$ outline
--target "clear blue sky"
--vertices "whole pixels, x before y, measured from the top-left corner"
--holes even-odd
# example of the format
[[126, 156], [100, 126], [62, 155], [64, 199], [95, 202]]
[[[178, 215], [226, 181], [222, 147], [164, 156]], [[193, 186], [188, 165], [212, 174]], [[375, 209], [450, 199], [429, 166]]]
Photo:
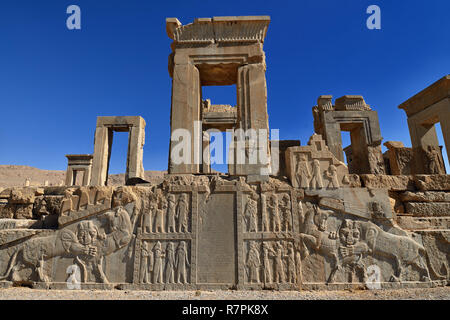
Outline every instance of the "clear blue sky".
[[[66, 170], [65, 154], [92, 153], [96, 117], [102, 115], [141, 115], [147, 122], [144, 166], [145, 170], [166, 170], [168, 157], [171, 87], [167, 64], [171, 41], [165, 32], [165, 17], [176, 17], [185, 25], [197, 17], [241, 15], [271, 15], [271, 21], [264, 46], [266, 54], [267, 70], [269, 123], [271, 128], [280, 128], [280, 139], [300, 139], [304, 145], [313, 133], [313, 120], [311, 109], [320, 94], [331, 94], [336, 98], [346, 94], [360, 94], [378, 112], [384, 139], [402, 141], [410, 147], [410, 139], [404, 111], [396, 108], [400, 103], [450, 72], [450, 0], [406, 0], [250, 1], [232, 1], [202, 0], [198, 1], [98, 0], [1, 0], [0, 5], [0, 104], [1, 111], [0, 140], [0, 164], [31, 165], [39, 168]], [[126, 158], [126, 138], [124, 134], [116, 134], [110, 173], [124, 172]], [[66, 8], [73, 3], [81, 7], [82, 14], [82, 30], [74, 31], [66, 29]], [[381, 7], [382, 30], [367, 30], [366, 25], [366, 8], [373, 3]], [[207, 90], [214, 103], [234, 103], [236, 94], [227, 90]]]

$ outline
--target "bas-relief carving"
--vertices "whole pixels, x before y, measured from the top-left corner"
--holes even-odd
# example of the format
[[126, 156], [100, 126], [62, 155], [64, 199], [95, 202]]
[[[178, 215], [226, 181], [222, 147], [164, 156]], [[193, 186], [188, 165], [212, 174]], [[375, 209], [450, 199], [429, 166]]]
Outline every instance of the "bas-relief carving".
[[141, 252], [141, 258], [139, 278], [140, 282], [146, 284], [150, 283], [155, 284], [185, 284], [189, 282], [188, 276], [190, 271], [189, 247], [186, 241], [161, 241], [143, 241]]
[[261, 193], [260, 197], [254, 194], [245, 196], [246, 199], [243, 216], [245, 223], [245, 232], [293, 232], [293, 221], [291, 197], [287, 192], [267, 192], [265, 193]]
[[348, 184], [348, 169], [346, 165], [338, 160], [329, 150], [325, 142], [320, 135], [314, 134], [310, 139], [307, 146], [293, 147], [287, 148], [285, 157], [288, 176], [293, 186], [297, 188], [312, 189], [336, 189], [344, 186]]
[[142, 233], [183, 233], [190, 232], [189, 227], [189, 223], [191, 214], [189, 197], [187, 193], [174, 194], [172, 193], [165, 195], [162, 192], [160, 188], [159, 190], [149, 202], [147, 210], [144, 210], [141, 216], [141, 227]]
[[442, 155], [439, 147], [427, 146], [427, 147], [423, 149], [424, 158], [425, 158], [428, 171], [429, 174], [445, 174], [445, 168], [443, 162]]
[[271, 241], [257, 241], [251, 240], [246, 242], [246, 252], [245, 259], [246, 281], [249, 283], [264, 284], [268, 285], [276, 283], [281, 284], [285, 283], [296, 284], [301, 263], [299, 253], [295, 249], [292, 241], [275, 240]]
[[[396, 234], [386, 231], [380, 226], [368, 220], [345, 217], [330, 210], [324, 210], [314, 204], [306, 202], [302, 207], [303, 227], [299, 236], [304, 249], [304, 259], [308, 259], [312, 253], [325, 259], [321, 262], [328, 265], [328, 274], [322, 275], [328, 283], [336, 282], [338, 277], [340, 282], [359, 282], [364, 283], [367, 279], [367, 267], [374, 264], [381, 266], [381, 277], [383, 282], [424, 281], [431, 281], [430, 271], [434, 278], [441, 279], [443, 277], [427, 264], [427, 253], [424, 246], [409, 236]], [[317, 260], [311, 263], [319, 268]], [[314, 282], [320, 280], [316, 278]]]
[[126, 246], [131, 239], [131, 225], [128, 212], [121, 206], [100, 214], [93, 219], [82, 221], [62, 229], [53, 231], [50, 235], [42, 237], [36, 235], [30, 239], [24, 239], [22, 243], [7, 249], [3, 253], [12, 252], [5, 272], [1, 279], [8, 279], [15, 280], [20, 279], [19, 271], [24, 268], [31, 268], [32, 272], [31, 278], [41, 282], [51, 282], [51, 276], [46, 272], [48, 260], [58, 257], [67, 257], [73, 259], [73, 263], [80, 266], [82, 274], [82, 282], [88, 282], [88, 279], [93, 278], [93, 282], [109, 283], [104, 271], [104, 258]]
[[[247, 184], [244, 178], [227, 180], [217, 176], [208, 180], [195, 177], [176, 179], [151, 187], [89, 188], [67, 189], [61, 197], [60, 226], [55, 230], [27, 229], [30, 224], [23, 224], [22, 235], [8, 228], [18, 225], [5, 223], [0, 235], [4, 250], [0, 251], [3, 262], [1, 266], [3, 280], [53, 282], [67, 280], [60, 275], [70, 265], [77, 265], [81, 271], [80, 282], [85, 283], [132, 282], [138, 285], [147, 285], [157, 290], [170, 285], [174, 288], [200, 283], [192, 274], [219, 249], [214, 242], [218, 235], [217, 227], [228, 228], [223, 239], [231, 249], [223, 252], [221, 259], [242, 265], [242, 283], [238, 278], [228, 277], [230, 288], [237, 282], [245, 286], [295, 288], [304, 283], [364, 283], [368, 276], [367, 272], [369, 265], [380, 265], [382, 282], [428, 281], [446, 278], [445, 264], [437, 262], [436, 255], [428, 256], [427, 250], [435, 245], [426, 237], [427, 248], [420, 242], [421, 236], [413, 236], [390, 224], [391, 219], [386, 216], [385, 200], [374, 190], [356, 189], [373, 195], [357, 210], [365, 210], [365, 215], [346, 210], [346, 199], [333, 189], [319, 193], [292, 188], [284, 182], [273, 178], [261, 184]], [[210, 219], [221, 219], [214, 211], [236, 196], [242, 197], [238, 204], [227, 206], [226, 213], [236, 214], [242, 222], [241, 236], [233, 236], [237, 220], [231, 219], [211, 223]], [[197, 242], [195, 232], [208, 232], [200, 246]], [[238, 260], [234, 257], [233, 248], [242, 248], [242, 257]], [[212, 246], [199, 263], [198, 256], [205, 249]], [[201, 277], [201, 279], [214, 279], [214, 272]], [[199, 230], [192, 227], [197, 215]], [[233, 272], [237, 267], [224, 268], [224, 272]], [[207, 229], [202, 231], [201, 214]], [[126, 275], [134, 268], [133, 278]], [[241, 210], [233, 213], [233, 208]], [[215, 270], [201, 269], [205, 272]]]

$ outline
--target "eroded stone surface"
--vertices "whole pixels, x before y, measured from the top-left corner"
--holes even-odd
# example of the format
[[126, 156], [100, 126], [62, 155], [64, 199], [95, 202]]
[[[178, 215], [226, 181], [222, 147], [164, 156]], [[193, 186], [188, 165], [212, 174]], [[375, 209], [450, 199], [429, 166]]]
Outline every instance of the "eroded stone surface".
[[414, 180], [412, 176], [404, 176], [400, 175], [396, 176], [386, 175], [381, 175], [365, 174], [360, 176], [362, 180], [365, 187], [374, 188], [385, 188], [396, 191], [414, 190], [415, 188]]
[[416, 186], [419, 190], [424, 191], [450, 191], [450, 175], [416, 175], [414, 178]]
[[400, 194], [400, 197], [402, 201], [407, 202], [450, 202], [450, 193], [446, 192], [427, 191], [423, 192], [411, 192], [407, 191]]
[[425, 203], [419, 202], [407, 202], [405, 206], [406, 213], [411, 214], [415, 216], [450, 216], [450, 202], [437, 202], [431, 203], [423, 202]]

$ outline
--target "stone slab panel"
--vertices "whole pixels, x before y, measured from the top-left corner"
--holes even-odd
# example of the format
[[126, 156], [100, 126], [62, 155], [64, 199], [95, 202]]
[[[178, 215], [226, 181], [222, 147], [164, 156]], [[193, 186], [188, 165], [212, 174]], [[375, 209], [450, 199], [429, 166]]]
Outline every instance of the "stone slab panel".
[[382, 175], [366, 174], [362, 174], [361, 177], [364, 186], [368, 188], [376, 188], [374, 189], [383, 188], [388, 189], [394, 191], [402, 191], [411, 190], [411, 191], [415, 190], [415, 186], [413, 176], [405, 176], [397, 175], [399, 176]]
[[417, 188], [422, 191], [450, 191], [450, 175], [417, 175], [413, 177]]
[[405, 205], [406, 212], [415, 216], [434, 216], [432, 217], [441, 216], [450, 216], [450, 202], [434, 203], [407, 202]]
[[236, 209], [235, 202], [235, 195], [232, 193], [219, 193], [212, 194], [207, 204], [207, 209], [208, 215], [199, 223], [198, 234], [198, 251], [197, 274], [198, 283], [209, 284], [216, 284], [220, 283], [227, 284], [234, 284], [236, 279], [235, 234], [235, 223], [234, 213]]
[[401, 201], [406, 202], [450, 202], [450, 192], [424, 191], [426, 192], [412, 192], [406, 191], [408, 192], [401, 193], [400, 196]]

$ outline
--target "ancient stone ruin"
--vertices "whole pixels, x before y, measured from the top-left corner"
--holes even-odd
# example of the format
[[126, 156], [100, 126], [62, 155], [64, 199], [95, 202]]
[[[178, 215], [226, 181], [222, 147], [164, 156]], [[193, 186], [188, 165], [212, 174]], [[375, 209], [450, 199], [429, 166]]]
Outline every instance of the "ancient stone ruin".
[[[401, 105], [407, 114], [413, 148], [405, 148], [401, 141], [385, 141], [388, 152], [382, 153], [382, 139], [377, 112], [361, 96], [347, 95], [334, 100], [330, 95], [321, 95], [312, 110], [315, 131], [305, 146], [298, 141], [281, 141], [268, 138], [267, 92], [265, 75], [266, 63], [263, 45], [270, 20], [267, 16], [202, 18], [184, 26], [174, 17], [166, 20], [167, 33], [172, 40], [169, 67], [172, 83], [171, 135], [168, 173], [160, 184], [145, 181], [142, 162], [145, 139], [145, 120], [138, 116], [122, 117], [98, 117], [93, 154], [67, 155], [68, 165], [65, 186], [7, 188], [0, 192], [0, 285], [26, 284], [38, 288], [61, 288], [177, 290], [194, 289], [314, 289], [431, 287], [447, 285], [450, 278], [450, 175], [445, 175], [445, 167], [433, 124], [440, 120], [448, 150], [450, 146], [450, 76], [445, 77]], [[108, 186], [108, 168], [114, 130], [129, 132], [126, 184], [118, 187]], [[209, 148], [211, 130], [232, 132], [228, 174], [212, 173]], [[215, 105], [202, 99], [201, 86], [237, 84], [237, 105]], [[343, 147], [340, 131], [350, 131], [351, 145]]]

